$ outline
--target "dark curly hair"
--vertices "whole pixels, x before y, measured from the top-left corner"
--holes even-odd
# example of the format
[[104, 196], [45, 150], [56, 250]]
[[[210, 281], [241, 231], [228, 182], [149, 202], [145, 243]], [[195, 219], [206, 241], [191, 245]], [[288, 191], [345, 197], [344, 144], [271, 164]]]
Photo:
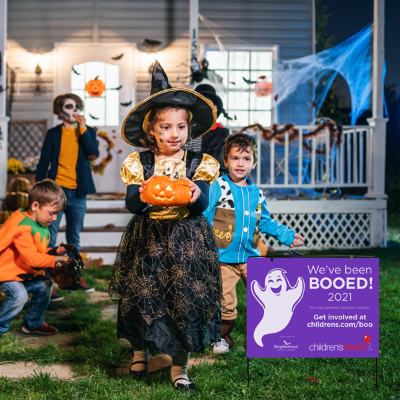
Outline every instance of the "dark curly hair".
[[242, 152], [247, 151], [250, 146], [253, 157], [253, 163], [257, 163], [257, 143], [253, 137], [246, 134], [240, 133], [229, 135], [225, 142], [223, 151], [224, 153], [224, 161], [227, 161], [228, 157], [230, 151], [232, 147], [239, 148]]
[[71, 99], [75, 101], [76, 103], [77, 108], [82, 111], [84, 109], [84, 105], [82, 99], [78, 96], [74, 94], [70, 93], [59, 95], [53, 100], [53, 113], [58, 116], [59, 116], [59, 118], [62, 113], [62, 108], [66, 99]]
[[185, 111], [186, 116], [186, 120], [188, 124], [188, 140], [191, 140], [191, 134], [194, 123], [190, 121], [190, 111], [187, 107], [176, 106], [170, 105], [172, 106], [164, 106], [153, 108], [150, 113], [148, 120], [148, 128], [146, 133], [143, 139], [140, 139], [140, 142], [146, 147], [159, 156], [160, 153], [155, 136], [150, 133], [150, 131], [157, 131], [160, 120], [159, 115], [159, 111], [177, 110], [181, 110]]

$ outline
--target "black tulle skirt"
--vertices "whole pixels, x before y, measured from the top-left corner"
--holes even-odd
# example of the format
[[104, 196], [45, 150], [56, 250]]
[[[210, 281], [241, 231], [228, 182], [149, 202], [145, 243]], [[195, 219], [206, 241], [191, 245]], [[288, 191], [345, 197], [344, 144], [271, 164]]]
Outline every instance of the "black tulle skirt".
[[179, 220], [153, 220], [147, 215], [133, 216], [122, 237], [115, 264], [109, 290], [112, 297], [119, 299], [118, 322], [118, 338], [126, 338], [132, 345], [134, 350], [157, 349], [171, 356], [175, 356], [184, 352], [203, 352], [205, 348], [212, 343], [220, 340], [222, 283], [217, 246], [212, 229], [205, 217], [201, 215]]

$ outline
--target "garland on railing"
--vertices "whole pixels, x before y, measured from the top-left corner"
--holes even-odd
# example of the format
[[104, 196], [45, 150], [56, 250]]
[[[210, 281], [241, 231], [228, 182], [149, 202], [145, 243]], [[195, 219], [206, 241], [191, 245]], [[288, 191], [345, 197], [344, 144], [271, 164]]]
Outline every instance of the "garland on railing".
[[[295, 124], [285, 124], [280, 130], [278, 124], [274, 124], [269, 128], [265, 128], [257, 123], [245, 127], [237, 133], [243, 133], [249, 129], [253, 132], [257, 130], [260, 131], [262, 138], [269, 141], [274, 140], [280, 144], [285, 144], [285, 133], [288, 133], [288, 138], [289, 142], [298, 139], [299, 135], [299, 130], [295, 128]], [[303, 133], [303, 139], [309, 139], [316, 137], [326, 128], [328, 128], [330, 132], [330, 148], [339, 146], [343, 139], [342, 135], [343, 131], [342, 126], [330, 121], [325, 121], [317, 126], [316, 128], [308, 133]], [[302, 145], [304, 149], [311, 151], [311, 146], [304, 140]], [[316, 153], [323, 154], [327, 151], [323, 149], [316, 149]]]

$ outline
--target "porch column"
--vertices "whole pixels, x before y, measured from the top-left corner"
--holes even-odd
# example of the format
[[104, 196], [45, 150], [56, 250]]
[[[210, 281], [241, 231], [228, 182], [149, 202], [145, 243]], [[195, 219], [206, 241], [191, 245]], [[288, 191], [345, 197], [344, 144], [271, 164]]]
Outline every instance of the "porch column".
[[0, 0], [0, 93], [0, 166], [0, 206], [5, 197], [7, 177], [7, 148], [8, 126], [8, 121], [9, 119], [6, 115], [6, 59], [5, 55], [7, 44], [7, 0]]
[[372, 118], [368, 119], [369, 125], [374, 128], [372, 147], [373, 152], [372, 169], [372, 187], [368, 192], [366, 197], [375, 198], [386, 198], [385, 191], [385, 163], [386, 141], [386, 123], [388, 119], [383, 117], [383, 77], [384, 55], [384, 14], [385, 0], [374, 0], [374, 13], [373, 36], [372, 89]]
[[198, 62], [198, 46], [199, 42], [198, 40], [199, 26], [198, 22], [199, 6], [199, 0], [190, 0], [190, 58], [190, 62], [191, 72], [189, 73], [195, 72], [199, 69]]

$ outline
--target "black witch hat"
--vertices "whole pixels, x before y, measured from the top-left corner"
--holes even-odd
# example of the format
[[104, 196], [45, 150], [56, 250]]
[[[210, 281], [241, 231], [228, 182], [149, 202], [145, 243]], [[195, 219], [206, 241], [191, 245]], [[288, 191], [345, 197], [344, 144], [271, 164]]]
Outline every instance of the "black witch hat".
[[192, 139], [199, 137], [206, 133], [214, 126], [217, 115], [212, 103], [206, 98], [200, 94], [192, 90], [184, 88], [172, 88], [168, 80], [167, 76], [159, 62], [156, 60], [154, 66], [152, 76], [152, 84], [150, 96], [134, 107], [129, 113], [125, 119], [122, 128], [122, 137], [127, 143], [137, 147], [145, 147], [139, 140], [144, 138], [148, 128], [148, 118], [153, 108], [173, 105], [185, 107], [189, 109], [192, 114], [192, 121], [194, 125], [192, 129]]

